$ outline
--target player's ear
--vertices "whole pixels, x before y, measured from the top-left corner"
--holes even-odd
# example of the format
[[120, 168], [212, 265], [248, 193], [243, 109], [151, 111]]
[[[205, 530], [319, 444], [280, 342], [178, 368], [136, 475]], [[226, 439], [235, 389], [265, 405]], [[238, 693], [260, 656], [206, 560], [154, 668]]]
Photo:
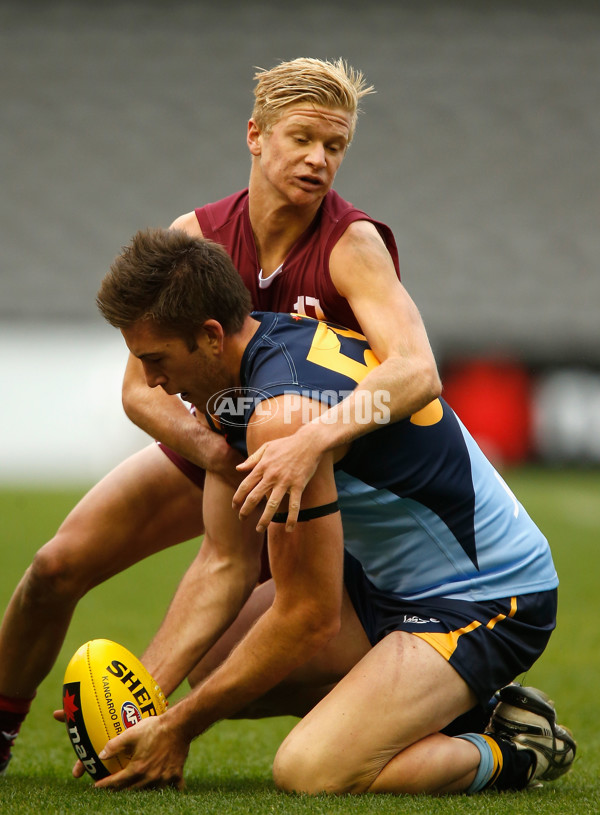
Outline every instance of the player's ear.
[[260, 140], [261, 132], [253, 119], [248, 120], [247, 137], [247, 141], [248, 147], [252, 156], [259, 156], [261, 153], [261, 145]]
[[200, 337], [205, 341], [210, 349], [215, 352], [218, 353], [222, 351], [225, 333], [222, 326], [217, 320], [209, 319], [204, 322], [199, 332]]

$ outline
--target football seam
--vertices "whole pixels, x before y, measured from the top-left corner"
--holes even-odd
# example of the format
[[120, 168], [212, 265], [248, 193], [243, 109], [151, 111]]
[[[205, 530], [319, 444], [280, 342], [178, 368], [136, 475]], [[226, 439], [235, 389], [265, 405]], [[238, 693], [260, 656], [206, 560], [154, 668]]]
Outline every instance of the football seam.
[[[86, 660], [92, 687], [96, 701], [97, 709], [99, 710], [102, 723], [106, 733], [107, 741], [110, 740], [110, 734], [104, 718], [103, 710], [101, 706], [99, 697], [97, 692], [93, 674], [91, 669], [90, 650], [89, 642], [86, 651]], [[124, 769], [125, 765], [123, 765], [118, 755], [113, 757], [118, 762], [120, 769]]]

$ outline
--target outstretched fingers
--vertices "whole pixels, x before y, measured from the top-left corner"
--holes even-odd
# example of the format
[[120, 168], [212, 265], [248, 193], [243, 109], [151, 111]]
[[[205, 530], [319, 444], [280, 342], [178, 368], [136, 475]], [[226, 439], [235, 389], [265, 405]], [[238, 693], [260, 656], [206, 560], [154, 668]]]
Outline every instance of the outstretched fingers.
[[170, 786], [182, 789], [184, 785], [183, 768], [189, 749], [189, 744], [177, 736], [173, 729], [163, 727], [160, 718], [153, 717], [144, 720], [129, 730], [110, 740], [99, 754], [101, 761], [120, 755], [128, 762], [122, 770], [96, 782], [95, 786], [99, 788], [118, 789], [131, 789], [160, 788]]

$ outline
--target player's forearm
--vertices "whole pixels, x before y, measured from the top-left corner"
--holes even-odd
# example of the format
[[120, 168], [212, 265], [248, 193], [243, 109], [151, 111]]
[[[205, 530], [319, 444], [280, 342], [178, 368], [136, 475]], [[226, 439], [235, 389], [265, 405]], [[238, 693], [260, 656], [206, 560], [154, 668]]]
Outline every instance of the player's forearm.
[[384, 425], [413, 415], [439, 396], [441, 392], [441, 384], [435, 365], [427, 358], [421, 363], [414, 359], [408, 365], [406, 360], [398, 357], [390, 357], [366, 376], [348, 397], [299, 429], [298, 433], [305, 435], [307, 445], [322, 452], [344, 445]]
[[201, 466], [206, 467], [206, 443], [209, 438], [210, 430], [201, 424], [186, 408], [178, 397], [172, 397], [159, 390], [140, 389], [130, 389], [123, 397], [123, 405], [128, 418], [150, 436], [160, 441], [186, 458]]
[[[279, 524], [273, 524], [269, 532], [269, 558], [275, 589], [275, 597], [272, 603], [219, 667], [185, 699], [173, 708], [170, 721], [190, 740], [201, 733], [218, 720], [230, 717], [263, 696], [296, 668], [305, 663], [339, 631], [341, 620], [343, 577], [343, 534], [340, 512], [333, 512], [306, 521], [288, 535]], [[333, 501], [336, 494], [331, 455], [326, 455], [321, 461], [307, 488], [306, 496], [310, 506]], [[249, 428], [249, 446], [260, 443], [266, 434], [261, 424]], [[245, 529], [252, 528], [257, 521], [248, 519]]]
[[239, 558], [218, 559], [210, 554], [210, 546], [208, 542], [196, 557], [179, 585], [161, 626], [143, 655], [142, 661], [168, 697], [180, 684], [234, 620], [254, 587], [258, 576], [258, 561], [254, 569]]
[[170, 395], [160, 388], [149, 388], [139, 360], [130, 355], [125, 371], [122, 388], [122, 404], [128, 418], [151, 437], [160, 441], [187, 459], [202, 467], [207, 468], [211, 462], [210, 454], [212, 433], [192, 415], [178, 397]]
[[269, 691], [297, 667], [312, 657], [338, 631], [334, 624], [316, 624], [310, 615], [296, 614], [281, 614], [272, 608], [265, 613], [223, 664], [200, 686], [169, 711], [171, 726], [181, 730], [189, 742], [218, 721], [230, 717]]

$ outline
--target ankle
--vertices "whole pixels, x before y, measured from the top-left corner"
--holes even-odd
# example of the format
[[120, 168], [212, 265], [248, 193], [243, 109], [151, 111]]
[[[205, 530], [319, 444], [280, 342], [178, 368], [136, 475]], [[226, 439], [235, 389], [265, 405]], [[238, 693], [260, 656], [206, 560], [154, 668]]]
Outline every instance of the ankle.
[[30, 698], [3, 696], [5, 695], [0, 694], [0, 715], [5, 712], [10, 713], [26, 715], [29, 711], [32, 703], [35, 698], [35, 694]]
[[519, 790], [524, 789], [528, 784], [535, 766], [536, 758], [534, 752], [528, 749], [518, 749], [514, 743], [497, 735], [486, 734], [489, 739], [493, 739], [499, 747], [502, 756], [501, 769], [489, 785], [490, 788], [500, 791]]
[[0, 695], [0, 765], [6, 765], [11, 754], [11, 749], [20, 731], [22, 725], [30, 708], [33, 699], [25, 699], [13, 698]]

